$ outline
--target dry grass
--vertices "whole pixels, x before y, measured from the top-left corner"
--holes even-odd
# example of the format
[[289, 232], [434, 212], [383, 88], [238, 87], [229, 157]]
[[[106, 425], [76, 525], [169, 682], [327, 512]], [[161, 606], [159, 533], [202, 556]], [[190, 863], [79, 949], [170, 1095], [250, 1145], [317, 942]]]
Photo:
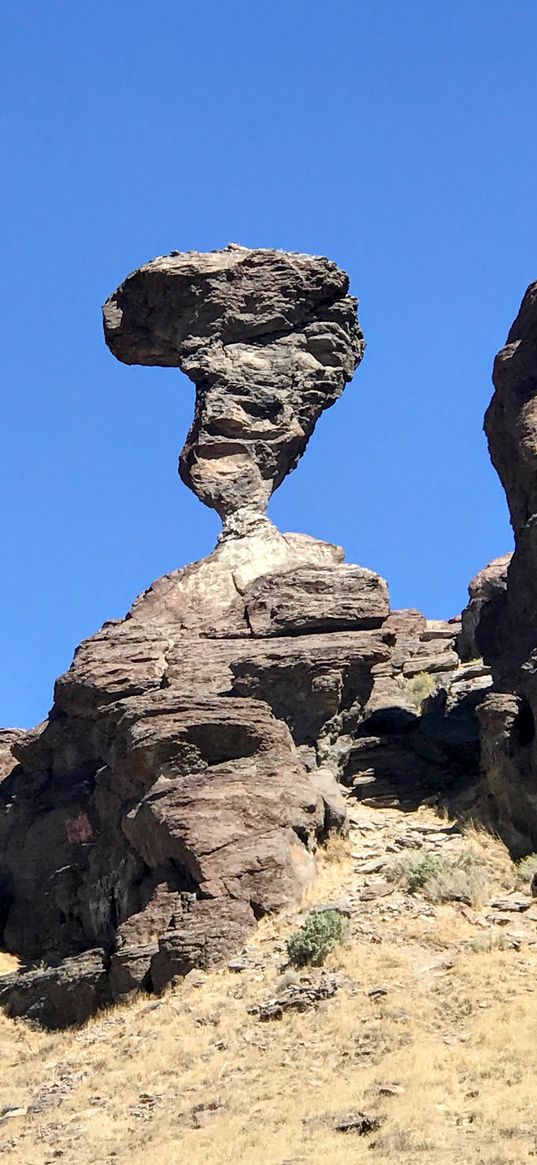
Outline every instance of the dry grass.
[[410, 893], [420, 891], [431, 902], [465, 901], [478, 910], [496, 888], [510, 890], [520, 883], [520, 872], [513, 864], [505, 848], [499, 840], [471, 823], [465, 827], [464, 836], [465, 844], [453, 852], [444, 853], [425, 847], [417, 851], [403, 851], [394, 858], [387, 871], [388, 877], [405, 885]]
[[17, 970], [19, 965], [19, 960], [15, 957], [0, 950], [0, 975], [3, 975], [11, 973]]
[[[422, 917], [411, 905], [391, 914], [388, 898], [370, 915], [377, 935], [365, 929], [328, 957], [327, 967], [347, 975], [350, 985], [317, 1010], [262, 1025], [247, 1009], [273, 993], [285, 961], [285, 941], [297, 923], [297, 912], [261, 923], [252, 942], [252, 967], [238, 975], [224, 969], [209, 976], [196, 972], [160, 1002], [144, 999], [94, 1019], [82, 1031], [52, 1035], [29, 1030], [25, 1025], [0, 1018], [0, 1108], [41, 1104], [41, 1110], [0, 1123], [0, 1152], [7, 1165], [48, 1165], [59, 1159], [71, 1165], [183, 1165], [341, 1165], [518, 1165], [537, 1156], [537, 1120], [534, 1116], [534, 1078], [537, 1068], [536, 958], [531, 948], [472, 950], [476, 930], [459, 906], [444, 903]], [[320, 881], [308, 898], [322, 900], [340, 888], [350, 869], [349, 848], [344, 846], [323, 857]], [[366, 1137], [336, 1132], [333, 1123], [338, 1116], [359, 1109], [382, 1118], [379, 1131]], [[513, 878], [512, 868], [498, 842], [476, 837], [499, 886]], [[400, 1084], [402, 1091], [383, 1097], [374, 1086]], [[195, 1107], [210, 1104], [204, 1128]], [[381, 984], [387, 993], [372, 998], [367, 991]]]

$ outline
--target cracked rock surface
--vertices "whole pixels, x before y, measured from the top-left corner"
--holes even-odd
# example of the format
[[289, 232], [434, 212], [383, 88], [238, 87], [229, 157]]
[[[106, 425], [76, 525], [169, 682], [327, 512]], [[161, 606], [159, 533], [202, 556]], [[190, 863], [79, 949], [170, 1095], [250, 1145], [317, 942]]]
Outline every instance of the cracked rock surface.
[[234, 951], [258, 917], [298, 898], [315, 875], [314, 847], [330, 828], [343, 828], [346, 810], [335, 779], [343, 758], [328, 744], [342, 717], [352, 724], [360, 717], [373, 687], [373, 668], [390, 655], [380, 631], [389, 610], [388, 586], [374, 572], [344, 564], [341, 549], [302, 535], [280, 533], [264, 514], [270, 494], [300, 458], [321, 412], [338, 398], [362, 355], [363, 341], [345, 274], [326, 258], [234, 247], [208, 254], [171, 255], [154, 261], [130, 275], [104, 306], [105, 336], [110, 349], [124, 362], [178, 366], [196, 383], [196, 413], [181, 459], [181, 477], [224, 518], [224, 531], [212, 556], [158, 580], [137, 600], [125, 620], [111, 622], [78, 648], [70, 671], [58, 680], [49, 721], [30, 732], [3, 732], [0, 744], [0, 942], [20, 956], [27, 969], [0, 984], [0, 998], [8, 1010], [57, 1027], [77, 1021], [106, 1003], [142, 989], [157, 991], [195, 966], [208, 967]]
[[267, 249], [249, 249], [232, 245], [222, 251], [177, 253], [157, 258], [129, 275], [103, 307], [105, 339], [113, 354], [127, 364], [177, 366], [196, 384], [195, 418], [180, 458], [180, 476], [204, 503], [217, 510], [228, 528], [243, 530], [265, 512], [269, 498], [302, 455], [321, 412], [333, 404], [351, 378], [363, 354], [364, 340], [356, 316], [356, 300], [348, 295], [349, 277], [327, 258]]

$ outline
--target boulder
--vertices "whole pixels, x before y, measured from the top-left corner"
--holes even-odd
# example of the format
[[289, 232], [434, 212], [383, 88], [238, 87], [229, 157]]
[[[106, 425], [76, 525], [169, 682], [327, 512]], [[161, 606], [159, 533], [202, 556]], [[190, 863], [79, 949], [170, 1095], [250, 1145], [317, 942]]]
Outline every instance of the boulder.
[[461, 631], [456, 644], [458, 654], [463, 661], [470, 661], [481, 657], [487, 661], [498, 657], [504, 646], [501, 640], [501, 635], [506, 599], [508, 571], [512, 556], [510, 552], [495, 559], [478, 573], [471, 581], [468, 587], [469, 603], [463, 611], [461, 621]]

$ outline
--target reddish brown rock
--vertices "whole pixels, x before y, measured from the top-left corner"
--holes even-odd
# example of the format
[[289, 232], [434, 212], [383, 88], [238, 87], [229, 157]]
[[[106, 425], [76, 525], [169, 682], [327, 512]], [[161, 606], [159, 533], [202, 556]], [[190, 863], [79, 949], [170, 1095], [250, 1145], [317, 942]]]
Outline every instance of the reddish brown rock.
[[180, 460], [181, 478], [206, 504], [216, 509], [230, 528], [244, 530], [265, 513], [270, 495], [301, 457], [321, 412], [334, 403], [352, 376], [362, 356], [365, 344], [357, 322], [356, 301], [348, 295], [349, 277], [327, 258], [281, 251], [233, 246], [219, 251], [179, 253], [159, 257], [131, 274], [105, 303], [103, 311], [106, 343], [124, 363], [180, 367], [196, 384], [196, 416]]
[[484, 420], [491, 457], [506, 492], [516, 547], [506, 570], [498, 563], [491, 578], [489, 567], [482, 581], [478, 575], [475, 598], [478, 618], [476, 637], [485, 659], [491, 664], [495, 690], [479, 709], [485, 777], [496, 808], [498, 826], [518, 853], [537, 849], [537, 747], [535, 727], [537, 707], [537, 282], [528, 288], [504, 346], [496, 357], [493, 375], [495, 390]]
[[469, 603], [462, 613], [461, 632], [457, 641], [457, 649], [461, 658], [466, 661], [477, 658], [484, 657], [487, 661], [498, 657], [504, 648], [501, 637], [505, 609], [508, 571], [512, 555], [506, 554], [494, 560], [474, 577], [469, 585]]
[[[355, 792], [365, 763], [381, 796], [390, 782], [404, 800], [411, 780], [423, 790], [448, 785], [475, 764], [476, 729], [473, 706], [452, 642], [459, 628], [426, 622], [418, 612], [389, 613], [388, 588], [378, 574], [344, 563], [341, 548], [299, 534], [281, 534], [265, 516], [267, 499], [301, 455], [320, 413], [337, 399], [361, 357], [364, 345], [346, 275], [324, 258], [238, 248], [209, 254], [170, 255], [134, 272], [105, 305], [106, 340], [120, 360], [181, 367], [196, 382], [196, 416], [181, 458], [181, 475], [200, 497], [222, 515], [225, 527], [213, 555], [158, 580], [137, 600], [124, 620], [112, 621], [78, 648], [70, 670], [57, 681], [49, 721], [28, 733], [2, 735], [0, 747], [0, 943], [27, 964], [20, 974], [0, 979], [0, 1002], [13, 1015], [28, 1015], [53, 1027], [79, 1022], [100, 1007], [141, 990], [158, 991], [194, 967], [208, 968], [231, 954], [260, 916], [298, 898], [315, 874], [315, 847], [331, 828], [345, 828], [345, 808], [339, 777]], [[423, 717], [412, 700], [408, 677], [423, 672], [433, 677], [438, 699]], [[454, 674], [459, 691], [450, 694]]]
[[376, 573], [357, 566], [342, 565], [302, 567], [282, 573], [264, 576], [249, 587], [244, 596], [246, 618], [253, 635], [263, 637], [288, 633], [299, 634], [311, 632], [369, 629], [380, 627], [389, 613], [389, 598], [387, 585]]
[[[345, 816], [333, 777], [342, 760], [336, 748], [341, 725], [361, 718], [372, 688], [372, 668], [389, 655], [378, 631], [306, 632], [311, 613], [309, 592], [301, 635], [293, 635], [291, 622], [277, 637], [240, 636], [205, 638], [211, 597], [214, 619], [221, 625], [227, 602], [229, 575], [242, 568], [245, 580], [254, 568], [241, 539], [235, 551], [200, 564], [205, 599], [194, 627], [196, 567], [158, 584], [137, 602], [126, 621], [110, 623], [78, 649], [70, 671], [57, 682], [55, 703], [47, 724], [10, 742], [19, 765], [1, 786], [0, 821], [4, 839], [0, 879], [3, 889], [3, 942], [26, 961], [41, 958], [53, 965], [98, 947], [105, 954], [98, 990], [83, 990], [87, 1006], [126, 996], [139, 989], [160, 990], [167, 980], [196, 965], [207, 966], [232, 952], [258, 917], [298, 897], [315, 874], [314, 847], [329, 827], [343, 827]], [[25, 1000], [52, 1025], [63, 1022], [54, 1001], [64, 997], [46, 972], [42, 985], [50, 1000], [37, 1002], [39, 980], [10, 982], [3, 987], [6, 1004], [20, 1014]], [[192, 616], [187, 629], [175, 615], [188, 607]], [[375, 621], [378, 613], [377, 584], [371, 588]], [[296, 620], [300, 625], [300, 592], [296, 591]], [[319, 593], [326, 599], [326, 567]], [[282, 595], [291, 595], [282, 572]], [[250, 584], [243, 582], [243, 604]]]

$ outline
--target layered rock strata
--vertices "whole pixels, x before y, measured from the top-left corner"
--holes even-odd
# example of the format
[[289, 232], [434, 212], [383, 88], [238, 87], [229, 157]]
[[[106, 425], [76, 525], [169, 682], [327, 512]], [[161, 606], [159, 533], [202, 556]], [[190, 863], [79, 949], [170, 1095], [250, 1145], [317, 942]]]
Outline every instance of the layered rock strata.
[[[57, 682], [54, 706], [46, 726], [9, 743], [19, 765], [0, 784], [0, 839], [4, 945], [28, 961], [44, 959], [53, 967], [67, 957], [69, 973], [86, 978], [89, 950], [94, 952], [81, 1008], [119, 998], [140, 987], [156, 990], [194, 966], [209, 966], [237, 947], [257, 918], [299, 896], [315, 874], [314, 847], [331, 826], [342, 827], [346, 813], [334, 776], [344, 759], [341, 747], [336, 761], [330, 739], [362, 718], [373, 684], [373, 668], [390, 656], [380, 629], [388, 610], [387, 589], [377, 575], [341, 564], [337, 549], [304, 540], [310, 563], [296, 567], [296, 539], [290, 539], [288, 570], [248, 580], [247, 539], [221, 546], [210, 559], [160, 580], [134, 606], [126, 620], [108, 625], [78, 649], [70, 671]], [[58, 1012], [58, 970], [53, 991], [34, 973], [26, 990], [20, 976], [0, 988], [6, 1004], [54, 1024], [72, 1020], [73, 1008]], [[257, 539], [252, 540], [250, 569], [263, 557]], [[251, 626], [248, 610], [255, 610], [265, 632]], [[279, 595], [282, 603], [265, 604], [263, 594]], [[284, 536], [273, 534], [274, 552], [282, 548]], [[319, 587], [311, 580], [318, 568]]]
[[[142, 989], [156, 992], [194, 967], [210, 967], [240, 947], [257, 918], [299, 896], [315, 874], [315, 844], [331, 829], [345, 827], [347, 797], [407, 807], [450, 791], [478, 765], [473, 685], [489, 682], [460, 664], [453, 648], [459, 625], [427, 623], [417, 612], [388, 612], [386, 586], [379, 577], [363, 570], [363, 595], [374, 596], [366, 616], [359, 601], [352, 618], [347, 591], [337, 618], [336, 598], [346, 574], [356, 586], [357, 570], [342, 563], [337, 548], [304, 540], [311, 555], [302, 592], [292, 537], [290, 569], [247, 581], [246, 539], [224, 543], [211, 558], [161, 579], [137, 601], [125, 620], [108, 624], [79, 648], [69, 672], [58, 680], [49, 723], [8, 741], [16, 766], [0, 785], [0, 833], [3, 945], [21, 956], [29, 970], [0, 979], [0, 1000], [8, 1010], [56, 1027], [79, 1022], [101, 1006]], [[286, 574], [295, 578], [296, 627], [258, 635], [244, 614], [263, 589], [286, 597]], [[408, 682], [426, 674], [436, 689], [423, 713]], [[201, 584], [214, 605], [200, 603], [196, 624], [193, 597]], [[241, 572], [242, 598], [229, 584], [234, 569]], [[318, 554], [320, 587], [312, 594], [311, 577]], [[251, 565], [261, 557], [257, 538]]]
[[383, 637], [390, 649], [389, 659], [373, 667], [373, 688], [364, 716], [355, 727], [340, 778], [351, 796], [370, 805], [415, 810], [423, 801], [440, 802], [457, 812], [479, 799], [480, 769], [480, 746], [476, 710], [492, 685], [490, 670], [480, 659], [461, 662], [458, 652], [460, 620], [445, 621], [428, 620], [418, 611], [393, 611], [383, 624]]

